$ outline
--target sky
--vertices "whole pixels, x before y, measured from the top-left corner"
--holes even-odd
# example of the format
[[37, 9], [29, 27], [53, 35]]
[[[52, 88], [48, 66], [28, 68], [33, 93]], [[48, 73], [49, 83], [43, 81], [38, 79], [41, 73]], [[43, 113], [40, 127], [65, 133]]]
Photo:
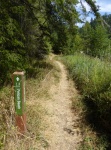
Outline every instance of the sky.
[[[111, 0], [94, 0], [96, 1], [96, 5], [99, 5], [99, 9], [101, 9], [99, 11], [101, 15], [102, 15], [106, 14], [104, 13], [111, 14]], [[90, 15], [85, 19], [88, 21], [92, 20], [90, 19], [96, 17], [92, 14], [88, 14]], [[84, 6], [85, 6], [87, 11], [90, 11], [90, 7], [88, 6], [86, 2], [83, 2]], [[79, 24], [77, 25], [82, 26], [82, 24]], [[81, 7], [79, 3], [78, 7]], [[80, 17], [85, 18], [83, 16]]]
[[100, 11], [99, 12], [103, 15], [106, 11], [107, 14], [111, 14], [111, 0], [98, 0], [96, 1], [97, 5], [101, 6], [100, 7]]

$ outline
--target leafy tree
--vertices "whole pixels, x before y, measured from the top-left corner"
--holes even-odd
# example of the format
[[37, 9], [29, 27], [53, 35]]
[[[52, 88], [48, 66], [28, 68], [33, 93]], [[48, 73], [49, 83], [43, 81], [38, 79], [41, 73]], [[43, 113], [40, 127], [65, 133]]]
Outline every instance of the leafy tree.
[[110, 40], [111, 38], [111, 14], [107, 15], [109, 14], [106, 14], [102, 16], [106, 23], [107, 24], [109, 25], [105, 26], [106, 30], [107, 28], [107, 32], [109, 35]]
[[109, 42], [108, 35], [106, 31], [101, 25], [97, 25], [92, 35], [91, 43], [92, 55], [95, 56], [101, 57], [105, 57], [106, 53], [107, 54], [109, 47]]
[[81, 52], [83, 50], [84, 44], [83, 42], [85, 41], [81, 38], [80, 34], [78, 34], [75, 36], [74, 43], [74, 50], [77, 52]]
[[80, 29], [80, 33], [83, 40], [83, 50], [86, 54], [96, 57], [96, 56], [100, 58], [101, 57], [105, 57], [109, 55], [110, 51], [110, 46], [109, 48], [110, 41], [108, 37], [107, 31], [101, 24], [98, 20], [95, 19], [94, 22], [92, 19], [90, 23], [88, 22], [86, 22], [84, 26]]
[[91, 54], [92, 53], [91, 44], [91, 40], [93, 31], [93, 27], [92, 29], [91, 26], [89, 22], [86, 22], [85, 24], [80, 31], [81, 36], [83, 40], [83, 51], [87, 54]]

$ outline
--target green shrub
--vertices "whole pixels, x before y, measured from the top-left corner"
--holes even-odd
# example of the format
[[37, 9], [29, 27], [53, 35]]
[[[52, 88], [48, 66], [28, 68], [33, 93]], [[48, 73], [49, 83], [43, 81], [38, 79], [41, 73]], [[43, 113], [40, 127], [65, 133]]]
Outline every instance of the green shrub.
[[1, 57], [0, 64], [0, 85], [5, 84], [3, 83], [7, 83], [11, 80], [11, 76], [14, 71], [19, 70], [24, 70], [26, 63], [26, 59], [24, 58], [19, 54], [12, 52], [7, 51], [9, 50], [0, 50], [0, 59]]
[[89, 102], [92, 101], [96, 107], [97, 114], [99, 114], [99, 117], [107, 128], [111, 130], [110, 128], [111, 118], [110, 116], [111, 112], [111, 64], [109, 63], [104, 62], [97, 58], [92, 58], [83, 54], [77, 54], [73, 56], [64, 56], [63, 59], [64, 62], [68, 68], [70, 73], [77, 85], [77, 86], [83, 95], [83, 98], [88, 100]]

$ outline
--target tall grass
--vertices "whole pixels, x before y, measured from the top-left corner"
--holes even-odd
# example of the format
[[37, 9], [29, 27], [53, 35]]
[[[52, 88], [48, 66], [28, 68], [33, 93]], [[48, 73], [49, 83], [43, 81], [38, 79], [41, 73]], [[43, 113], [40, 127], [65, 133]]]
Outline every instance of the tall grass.
[[83, 125], [84, 138], [83, 143], [80, 149], [83, 150], [91, 150], [95, 149], [99, 150], [101, 149], [105, 150], [110, 149], [111, 145], [109, 139], [110, 139], [111, 127], [110, 128], [111, 122], [111, 72], [111, 64], [105, 61], [101, 61], [101, 60], [97, 58], [93, 58], [83, 54], [76, 54], [72, 56], [63, 56], [62, 59], [69, 71], [69, 73], [75, 82], [77, 87], [82, 95], [81, 108], [82, 110], [84, 107], [83, 120]]
[[50, 78], [50, 73], [52, 73], [54, 67], [53, 62], [48, 59], [40, 61], [35, 60], [30, 64], [32, 65], [27, 66], [26, 73], [26, 79], [27, 77], [26, 84], [26, 105], [27, 125], [27, 131], [25, 135], [21, 138], [18, 137], [18, 132], [14, 122], [15, 122], [14, 97], [13, 88], [11, 85], [5, 86], [0, 89], [0, 112], [1, 110], [0, 117], [0, 149], [4, 149], [15, 150], [22, 149], [20, 150], [33, 149], [41, 149], [38, 147], [45, 147], [48, 145], [47, 142], [41, 133], [45, 127], [43, 123], [43, 119], [46, 113], [46, 111], [44, 107], [43, 109], [41, 102], [42, 104], [47, 97], [48, 99], [48, 95], [47, 91], [49, 87], [49, 82], [46, 86], [44, 82], [48, 79], [46, 78]]
[[97, 58], [92, 58], [83, 54], [77, 54], [73, 56], [67, 56], [63, 57], [63, 60], [69, 70], [70, 73], [72, 77], [76, 83], [78, 88], [81, 92], [83, 96], [83, 99], [87, 100], [88, 103], [92, 102], [91, 104], [95, 106], [96, 110], [96, 113], [102, 121], [104, 126], [109, 130], [107, 131], [111, 131], [110, 125], [111, 123], [111, 116], [110, 118], [111, 112], [111, 64], [107, 62], [108, 63], [104, 62]]

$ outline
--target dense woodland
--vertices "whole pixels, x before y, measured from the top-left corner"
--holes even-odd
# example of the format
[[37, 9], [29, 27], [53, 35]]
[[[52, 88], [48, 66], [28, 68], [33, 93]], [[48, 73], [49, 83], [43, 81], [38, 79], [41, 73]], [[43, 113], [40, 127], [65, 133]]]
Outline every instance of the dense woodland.
[[28, 64], [31, 63], [32, 58], [36, 58], [38, 59], [43, 58], [45, 54], [47, 54], [53, 50], [54, 52], [58, 53], [63, 52], [63, 54], [66, 50], [66, 49], [71, 47], [74, 45], [71, 45], [75, 35], [77, 31], [77, 27], [75, 25], [78, 19], [78, 14], [74, 6], [77, 2], [74, 0], [73, 2], [67, 1], [65, 2], [61, 0], [60, 1], [42, 0], [41, 1], [35, 0], [22, 0], [24, 1], [18, 0], [20, 1], [11, 0], [5, 1], [1, 0], [0, 5], [0, 25], [1, 31], [0, 29], [1, 34], [0, 39], [0, 76], [1, 76], [0, 80], [0, 84], [6, 83], [10, 78], [10, 73], [11, 73], [15, 70], [28, 69]]
[[[76, 6], [79, 2], [76, 0], [53, 0], [55, 1], [47, 0], [40, 0], [42, 1], [34, 0], [19, 0], [17, 1], [13, 0], [9, 0], [5, 1], [1, 0], [0, 3], [0, 46], [0, 85], [6, 84], [10, 82], [12, 71], [19, 70], [25, 70], [28, 72], [29, 65], [33, 58], [41, 59], [47, 54], [51, 52], [58, 54], [62, 53], [63, 54], [74, 54], [77, 50], [77, 52], [82, 51], [92, 56], [109, 56], [110, 50], [110, 36], [111, 38], [110, 29], [111, 15], [105, 14], [102, 18], [98, 12], [98, 6], [96, 6], [94, 2], [85, 0], [90, 6], [93, 14], [97, 17], [89, 23], [89, 22], [84, 23], [83, 28], [78, 28], [77, 23], [82, 21], [80, 18], [80, 13], [77, 11]], [[86, 14], [85, 8], [81, 1], [81, 6], [84, 14]]]

